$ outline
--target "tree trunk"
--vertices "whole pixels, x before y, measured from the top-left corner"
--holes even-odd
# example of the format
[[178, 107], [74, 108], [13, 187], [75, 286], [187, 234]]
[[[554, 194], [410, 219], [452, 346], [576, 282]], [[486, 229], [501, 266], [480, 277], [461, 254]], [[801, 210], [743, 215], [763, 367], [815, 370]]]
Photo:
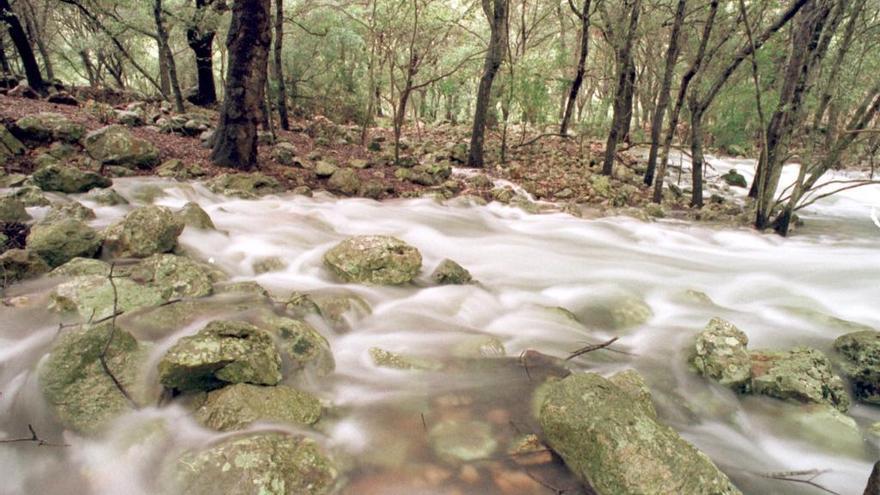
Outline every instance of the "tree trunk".
[[632, 116], [632, 106], [634, 87], [635, 69], [632, 50], [638, 24], [641, 0], [630, 0], [629, 5], [629, 25], [627, 31], [623, 34], [624, 38], [615, 42], [617, 69], [617, 85], [614, 96], [612, 124], [606, 144], [605, 156], [602, 173], [609, 176], [612, 174], [618, 143], [627, 136]]
[[169, 45], [168, 37], [168, 33], [164, 25], [162, 7], [162, 0], [154, 0], [154, 6], [153, 13], [156, 26], [160, 52], [164, 53], [168, 71], [169, 80], [171, 87], [175, 109], [179, 113], [184, 113], [185, 109], [176, 69], [176, 64]]
[[157, 40], [158, 62], [158, 72], [160, 88], [163, 98], [170, 100], [171, 98], [171, 85], [168, 68], [168, 62], [167, 53], [164, 49], [160, 40]]
[[274, 52], [274, 69], [277, 87], [277, 104], [281, 129], [286, 130], [290, 129], [289, 117], [287, 103], [287, 92], [284, 77], [282, 52], [283, 44], [283, 26], [284, 22], [283, 13], [283, 0], [275, 0], [275, 29]]
[[27, 35], [18, 17], [12, 9], [8, 0], [0, 0], [0, 20], [4, 21], [7, 25], [10, 36], [19, 53], [26, 75], [28, 83], [34, 90], [41, 93], [45, 93], [45, 84], [31, 46], [28, 40]]
[[194, 98], [189, 98], [192, 103], [201, 106], [210, 106], [216, 104], [217, 98], [213, 67], [213, 43], [216, 33], [212, 30], [203, 30], [204, 24], [204, 18], [210, 5], [210, 0], [196, 0], [196, 11], [191, 23], [186, 32], [188, 45], [194, 54], [197, 72], [197, 81], [198, 91]]
[[669, 45], [667, 50], [665, 67], [658, 100], [651, 122], [651, 143], [646, 173], [644, 179], [645, 184], [649, 186], [653, 184], [665, 115], [670, 101], [672, 80], [679, 54], [679, 44], [681, 31], [686, 11], [687, 0], [679, 0], [678, 3], [671, 33]]
[[0, 33], [0, 66], [4, 74], [10, 74], [10, 69], [9, 62], [6, 55], [5, 44], [4, 37]]
[[582, 9], [579, 13], [575, 8], [573, 3], [570, 4], [572, 9], [581, 20], [581, 26], [580, 49], [577, 68], [568, 96], [565, 106], [560, 129], [560, 134], [565, 135], [567, 134], [574, 109], [584, 78], [586, 67], [586, 62], [589, 53], [590, 27], [591, 21], [590, 16], [591, 0], [585, 0]]
[[218, 128], [216, 128], [211, 160], [217, 165], [249, 170], [257, 164], [257, 127], [260, 117], [260, 108], [264, 95], [270, 40], [270, 0], [236, 0], [232, 9], [232, 19], [226, 43], [229, 55], [225, 89], [225, 98], [222, 106]]
[[502, 62], [507, 38], [507, 18], [508, 0], [491, 0], [482, 0], [483, 10], [490, 23], [491, 33], [489, 45], [479, 86], [474, 117], [468, 160], [467, 165], [471, 167], [484, 167], [484, 139], [487, 115], [489, 110], [493, 82]]

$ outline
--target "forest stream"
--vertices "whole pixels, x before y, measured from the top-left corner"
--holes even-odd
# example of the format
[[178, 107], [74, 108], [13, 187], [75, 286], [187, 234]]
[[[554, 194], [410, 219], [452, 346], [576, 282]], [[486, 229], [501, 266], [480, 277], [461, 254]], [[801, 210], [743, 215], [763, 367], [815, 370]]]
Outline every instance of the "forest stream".
[[[148, 178], [117, 179], [113, 187], [134, 204], [104, 207], [83, 194], [75, 197], [98, 214], [89, 224], [100, 229], [118, 220], [150, 191], [155, 204], [176, 208], [195, 201], [211, 216], [217, 231], [186, 228], [178, 241], [185, 252], [224, 271], [232, 282], [255, 281], [280, 300], [295, 292], [344, 292], [363, 299], [333, 325], [313, 315], [306, 319], [330, 341], [336, 372], [296, 383], [321, 398], [326, 413], [311, 435], [338, 459], [344, 494], [406, 494], [585, 493], [560, 462], [544, 462], [538, 450], [533, 463], [507, 454], [514, 443], [535, 430], [530, 395], [547, 369], [530, 368], [522, 356], [529, 350], [562, 358], [583, 347], [620, 337], [612, 346], [568, 361], [573, 368], [607, 374], [633, 367], [645, 377], [661, 420], [708, 455], [744, 494], [824, 493], [808, 484], [775, 479], [769, 474], [820, 469], [816, 484], [843, 495], [860, 494], [880, 450], [880, 435], [870, 430], [880, 419], [880, 409], [855, 404], [848, 413], [858, 426], [812, 416], [800, 406], [767, 397], [739, 395], [695, 374], [687, 362], [695, 336], [712, 317], [723, 317], [748, 334], [750, 349], [811, 346], [832, 356], [834, 338], [865, 327], [880, 328], [880, 227], [871, 216], [880, 194], [880, 185], [848, 191], [819, 202], [801, 215], [807, 224], [789, 239], [739, 228], [666, 220], [648, 223], [625, 217], [582, 219], [563, 213], [535, 215], [498, 203], [480, 205], [461, 197], [443, 203], [430, 199], [377, 201], [284, 195], [246, 201], [213, 194], [201, 185]], [[181, 404], [145, 407], [119, 418], [102, 437], [88, 438], [65, 432], [46, 407], [36, 371], [60, 331], [61, 315], [46, 310], [50, 291], [60, 280], [44, 277], [11, 286], [0, 309], [0, 426], [6, 438], [30, 437], [29, 423], [46, 445], [30, 442], [0, 446], [0, 493], [126, 495], [155, 493], [168, 458], [224, 435], [200, 427]], [[340, 283], [321, 263], [325, 251], [352, 235], [392, 234], [420, 250], [424, 268], [414, 283], [395, 288]], [[139, 341], [155, 343], [150, 352], [151, 370], [174, 342], [220, 317], [247, 319], [263, 305], [216, 294], [209, 313], [193, 312], [172, 329], [119, 319]], [[427, 276], [446, 257], [469, 269], [477, 284], [436, 286]], [[442, 443], [457, 441], [478, 454], [458, 465], [443, 458]], [[377, 353], [392, 354], [410, 370], [377, 366]], [[746, 160], [713, 160], [716, 168], [749, 169]], [[452, 421], [469, 425], [470, 430], [436, 434]], [[48, 208], [27, 209], [38, 219]], [[255, 423], [253, 430], [280, 428]]]

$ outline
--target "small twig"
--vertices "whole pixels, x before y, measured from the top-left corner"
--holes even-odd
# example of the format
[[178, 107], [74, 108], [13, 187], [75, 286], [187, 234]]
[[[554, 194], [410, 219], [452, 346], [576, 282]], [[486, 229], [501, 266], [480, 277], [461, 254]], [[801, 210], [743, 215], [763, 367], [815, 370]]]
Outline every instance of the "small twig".
[[598, 344], [592, 344], [584, 347], [575, 351], [568, 356], [565, 360], [569, 361], [588, 353], [607, 348], [619, 340], [620, 337], [615, 337], [605, 342]]
[[108, 278], [113, 291], [113, 301], [112, 314], [110, 318], [111, 326], [109, 337], [105, 343], [99, 358], [99, 360], [104, 371], [110, 378], [116, 387], [125, 398], [133, 407], [137, 408], [137, 405], [121, 383], [110, 369], [107, 363], [106, 357], [110, 347], [114, 339], [117, 327], [116, 324], [116, 319], [118, 315], [118, 293], [113, 274], [115, 263], [111, 264]]
[[428, 429], [424, 413], [420, 413], [423, 429], [426, 433], [428, 430]]
[[[760, 476], [770, 479], [806, 484], [830, 494], [835, 495], [842, 495], [837, 492], [831, 490], [815, 482], [814, 480], [823, 474], [830, 472], [830, 470], [818, 470], [815, 469], [811, 470], [795, 471], [772, 473], [761, 473]], [[806, 476], [810, 476], [807, 478], [801, 478]]]
[[520, 355], [519, 360], [526, 373], [528, 380], [531, 381], [532, 379], [529, 368], [528, 363], [525, 358], [525, 356], [528, 351], [529, 350], [524, 350]]
[[0, 443], [4, 444], [21, 443], [30, 442], [35, 443], [39, 446], [62, 447], [68, 447], [68, 444], [59, 444], [46, 441], [40, 438], [31, 424], [26, 425], [32, 437], [26, 437], [15, 439], [8, 439], [0, 440]]

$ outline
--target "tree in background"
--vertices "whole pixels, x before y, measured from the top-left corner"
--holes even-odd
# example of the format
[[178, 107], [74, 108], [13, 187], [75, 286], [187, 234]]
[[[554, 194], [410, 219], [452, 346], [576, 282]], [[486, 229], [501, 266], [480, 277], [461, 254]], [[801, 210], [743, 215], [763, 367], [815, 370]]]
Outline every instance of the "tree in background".
[[0, 19], [7, 25], [9, 34], [19, 54], [24, 67], [28, 83], [34, 90], [41, 93], [45, 91], [45, 84], [38, 64], [26, 33], [17, 14], [13, 10], [8, 0], [0, 0]]
[[229, 62], [226, 76], [225, 97], [220, 113], [218, 128], [215, 132], [211, 160], [218, 165], [247, 170], [255, 167], [257, 159], [257, 128], [260, 118], [266, 82], [269, 46], [271, 42], [270, 29], [270, 0], [236, 0], [232, 8], [232, 18], [226, 43], [229, 56]]
[[508, 0], [482, 0], [483, 10], [490, 24], [490, 39], [476, 101], [467, 165], [471, 167], [484, 167], [484, 147], [486, 120], [491, 100], [492, 86], [502, 62], [507, 41], [507, 18]]
[[195, 11], [186, 31], [187, 42], [195, 57], [197, 78], [197, 93], [189, 100], [194, 104], [204, 106], [213, 105], [217, 100], [213, 64], [213, 42], [216, 35], [216, 29], [214, 25], [217, 11], [224, 9], [226, 5], [222, 2], [217, 3], [213, 0], [196, 0]]
[[623, 33], [617, 33], [612, 27], [612, 23], [608, 20], [606, 28], [608, 37], [614, 47], [616, 57], [617, 83], [614, 95], [613, 117], [607, 141], [602, 172], [606, 176], [612, 174], [619, 142], [627, 136], [631, 122], [636, 71], [633, 55], [633, 45], [636, 37], [641, 7], [641, 0], [625, 0], [623, 10], [627, 15], [629, 21]]

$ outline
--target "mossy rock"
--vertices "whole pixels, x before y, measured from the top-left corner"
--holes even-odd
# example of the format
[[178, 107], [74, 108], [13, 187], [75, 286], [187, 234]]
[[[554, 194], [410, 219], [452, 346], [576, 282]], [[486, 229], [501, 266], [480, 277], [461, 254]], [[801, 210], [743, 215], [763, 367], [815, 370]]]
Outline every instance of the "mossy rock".
[[204, 404], [196, 411], [194, 416], [197, 421], [208, 428], [224, 431], [241, 429], [255, 422], [286, 423], [307, 426], [315, 424], [321, 418], [322, 408], [320, 401], [310, 394], [282, 385], [268, 387], [246, 384], [234, 384], [208, 393]]
[[109, 187], [113, 184], [111, 180], [97, 173], [80, 170], [71, 166], [56, 164], [48, 164], [39, 168], [33, 173], [32, 178], [35, 184], [44, 191], [59, 192], [71, 194], [88, 192], [93, 189]]
[[2, 197], [0, 200], [0, 224], [9, 223], [23, 223], [28, 221], [32, 218], [27, 212], [25, 208], [25, 204], [15, 198], [9, 197]]
[[[99, 325], [63, 331], [55, 343], [47, 359], [42, 364], [39, 371], [40, 387], [50, 407], [63, 425], [80, 433], [97, 434], [117, 417], [133, 410], [136, 405], [146, 403], [145, 388], [139, 378], [149, 353], [149, 348], [141, 344], [125, 331], [114, 329], [110, 322]], [[101, 362], [102, 356], [113, 377], [108, 374]], [[114, 377], [125, 392], [114, 382]]]
[[112, 256], [119, 257], [145, 258], [152, 255], [170, 252], [177, 246], [177, 238], [182, 232], [184, 225], [169, 208], [156, 206], [146, 206], [130, 212], [123, 220], [107, 229], [105, 233], [104, 249]]
[[95, 259], [78, 257], [74, 258], [62, 265], [54, 269], [50, 272], [49, 276], [55, 277], [101, 276], [106, 278], [110, 272], [111, 265], [103, 261]]
[[46, 112], [26, 116], [21, 118], [15, 123], [14, 132], [19, 137], [30, 140], [47, 142], [52, 141], [63, 141], [71, 143], [78, 142], [86, 133], [85, 127], [68, 119], [63, 114]]
[[183, 208], [175, 213], [175, 214], [179, 220], [189, 227], [205, 230], [215, 230], [216, 228], [211, 218], [205, 210], [200, 207], [197, 203], [192, 202], [188, 202]]
[[95, 212], [89, 208], [76, 201], [72, 201], [64, 203], [57, 203], [52, 205], [50, 210], [40, 223], [49, 223], [60, 222], [69, 219], [84, 221], [92, 220], [96, 218]]
[[749, 386], [751, 378], [751, 358], [747, 349], [748, 337], [731, 323], [719, 318], [713, 318], [702, 332], [697, 336], [692, 357], [689, 361], [700, 374], [734, 390], [744, 391]]
[[126, 205], [130, 203], [115, 190], [110, 188], [104, 189], [95, 189], [89, 192], [85, 198], [101, 205], [108, 206]]
[[829, 359], [819, 350], [800, 346], [790, 351], [772, 351], [760, 350], [751, 352], [752, 391], [757, 394], [761, 394], [780, 399], [809, 404], [827, 404], [845, 413], [850, 405], [850, 400], [841, 378], [834, 374]]
[[880, 404], [880, 332], [869, 330], [845, 334], [834, 341], [834, 349], [843, 357], [842, 366], [845, 376], [852, 382], [854, 396], [860, 401], [870, 404]]
[[105, 165], [116, 165], [135, 168], [150, 168], [159, 162], [159, 149], [149, 141], [135, 137], [127, 127], [116, 125], [110, 125], [88, 133], [83, 140], [83, 144], [86, 151], [91, 157]]
[[578, 373], [549, 384], [542, 389], [539, 420], [546, 441], [555, 452], [561, 456], [571, 471], [598, 493], [621, 495], [660, 495], [673, 494], [706, 495], [737, 495], [741, 493], [707, 456], [696, 449], [672, 429], [659, 423], [642, 408], [633, 407], [633, 398], [618, 386], [597, 374], [589, 373]]
[[40, 255], [33, 251], [28, 249], [8, 249], [0, 255], [0, 287], [5, 287], [14, 283], [41, 275], [47, 273], [51, 268]]
[[185, 493], [189, 495], [216, 495], [222, 493], [241, 495], [325, 495], [331, 493], [338, 477], [338, 471], [333, 462], [312, 439], [278, 433], [258, 433], [245, 436], [227, 438], [220, 443], [202, 451], [185, 455], [177, 461], [173, 478], [176, 482], [167, 493]]
[[345, 240], [324, 254], [324, 264], [342, 281], [377, 285], [399, 285], [411, 282], [421, 269], [422, 257], [418, 250], [402, 241], [391, 236], [360, 236]]
[[141, 283], [150, 285], [158, 289], [165, 299], [173, 299], [189, 297], [202, 297], [210, 295], [214, 289], [210, 271], [203, 265], [186, 257], [169, 254], [157, 254], [143, 260], [131, 270], [131, 278]]
[[431, 275], [432, 280], [439, 285], [462, 285], [472, 283], [473, 279], [470, 272], [454, 261], [449, 259], [444, 259], [437, 267]]
[[228, 384], [247, 383], [258, 385], [277, 385], [281, 379], [281, 358], [272, 338], [267, 332], [247, 323], [230, 321], [213, 321], [195, 335], [180, 339], [163, 357], [158, 366], [160, 382], [167, 388], [184, 391], [193, 390], [211, 390]]
[[469, 421], [447, 420], [436, 424], [428, 432], [429, 443], [435, 455], [445, 462], [454, 465], [470, 462], [490, 459], [497, 449], [498, 445], [490, 424], [479, 421]]
[[112, 283], [107, 275], [85, 275], [75, 277], [69, 281], [59, 285], [50, 294], [50, 307], [60, 312], [76, 312], [85, 321], [94, 321], [113, 316], [114, 302], [118, 312], [128, 312], [136, 309], [160, 305], [166, 301], [159, 290], [151, 286], [139, 284], [127, 278], [114, 278]]
[[32, 228], [27, 238], [27, 246], [46, 260], [50, 267], [57, 267], [76, 257], [92, 257], [96, 255], [101, 245], [101, 239], [98, 233], [80, 220], [70, 218], [52, 223], [40, 223]]
[[304, 321], [273, 315], [261, 318], [257, 325], [265, 330], [278, 337], [278, 344], [281, 355], [287, 358], [295, 370], [302, 370], [320, 376], [325, 376], [333, 372], [335, 368], [335, 362], [328, 340], [313, 327]]
[[281, 184], [274, 178], [261, 173], [238, 173], [236, 174], [223, 174], [213, 179], [207, 183], [209, 189], [215, 193], [249, 199], [269, 194], [281, 192]]

